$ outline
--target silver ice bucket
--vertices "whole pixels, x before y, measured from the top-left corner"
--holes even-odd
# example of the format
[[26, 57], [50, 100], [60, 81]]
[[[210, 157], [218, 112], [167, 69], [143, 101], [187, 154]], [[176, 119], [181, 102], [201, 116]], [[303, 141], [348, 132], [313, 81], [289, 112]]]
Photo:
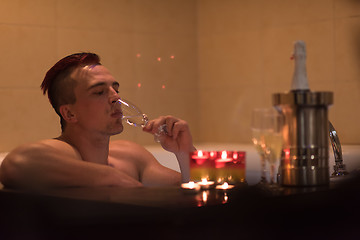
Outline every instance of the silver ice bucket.
[[333, 103], [333, 92], [312, 92], [308, 90], [296, 90], [286, 93], [281, 93], [273, 94], [273, 104], [278, 111], [284, 115], [285, 121], [285, 126], [283, 132], [283, 142], [282, 155], [279, 168], [279, 184], [285, 186], [319, 186], [329, 184], [329, 147], [328, 106]]

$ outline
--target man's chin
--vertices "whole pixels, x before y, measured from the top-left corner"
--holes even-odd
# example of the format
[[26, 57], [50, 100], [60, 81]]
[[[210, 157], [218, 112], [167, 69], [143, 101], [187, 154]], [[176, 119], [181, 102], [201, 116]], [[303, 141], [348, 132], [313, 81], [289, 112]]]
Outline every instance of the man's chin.
[[112, 135], [117, 135], [123, 132], [123, 128], [120, 129], [112, 131], [111, 135], [114, 136]]
[[117, 119], [115, 123], [116, 124], [114, 124], [111, 126], [109, 126], [109, 129], [111, 133], [111, 135], [116, 135], [122, 133], [124, 129], [123, 123], [121, 119]]

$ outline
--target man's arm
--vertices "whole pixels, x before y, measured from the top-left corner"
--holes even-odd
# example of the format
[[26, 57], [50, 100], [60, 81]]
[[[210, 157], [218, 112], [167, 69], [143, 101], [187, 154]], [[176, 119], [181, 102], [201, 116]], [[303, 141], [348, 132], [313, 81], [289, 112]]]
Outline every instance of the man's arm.
[[77, 186], [81, 187], [102, 186], [124, 186], [128, 187], [137, 186], [142, 186], [139, 182], [118, 170], [109, 166], [83, 161], [73, 148], [67, 144], [57, 140], [46, 140], [41, 142], [24, 145], [19, 147], [7, 155], [0, 168], [0, 181], [7, 187], [29, 187], [33, 188], [54, 187], [59, 186], [64, 187]]
[[143, 130], [150, 133], [155, 134], [158, 130], [160, 126], [166, 124], [166, 134], [162, 134], [159, 138], [162, 147], [166, 150], [174, 153], [178, 161], [181, 172], [181, 182], [188, 182], [190, 179], [189, 152], [197, 150], [193, 145], [190, 129], [186, 121], [176, 118], [172, 116], [164, 116], [153, 120], [148, 123]]

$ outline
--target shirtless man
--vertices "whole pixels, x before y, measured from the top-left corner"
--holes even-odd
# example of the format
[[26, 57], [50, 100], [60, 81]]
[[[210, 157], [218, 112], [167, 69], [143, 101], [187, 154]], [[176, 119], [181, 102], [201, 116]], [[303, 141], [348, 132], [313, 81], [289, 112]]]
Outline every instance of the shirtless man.
[[23, 145], [10, 152], [3, 161], [0, 170], [0, 181], [7, 187], [60, 187], [77, 186], [81, 187], [104, 186], [113, 186], [136, 187], [145, 185], [172, 184], [178, 184], [189, 180], [189, 152], [195, 150], [192, 141], [192, 137], [187, 123], [172, 116], [163, 116], [149, 122], [142, 131], [154, 134], [161, 125], [166, 124], [167, 135], [160, 137], [161, 144], [164, 149], [175, 154], [180, 166], [181, 174], [163, 166], [143, 147], [130, 141], [119, 140], [110, 142], [110, 136], [123, 132], [122, 113], [118, 101], [119, 84], [105, 67], [101, 65], [99, 57], [92, 53], [77, 53], [63, 58], [48, 71], [41, 86], [44, 93], [48, 95], [51, 104], [60, 117], [62, 132], [59, 137]]

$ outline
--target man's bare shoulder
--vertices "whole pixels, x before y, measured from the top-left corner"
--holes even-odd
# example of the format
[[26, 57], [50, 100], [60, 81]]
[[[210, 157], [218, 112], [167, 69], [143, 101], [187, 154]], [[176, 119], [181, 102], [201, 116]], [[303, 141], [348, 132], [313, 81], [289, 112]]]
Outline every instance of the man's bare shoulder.
[[62, 155], [66, 155], [78, 158], [81, 158], [77, 150], [73, 147], [67, 143], [64, 142], [57, 139], [46, 139], [44, 140], [40, 140], [40, 141], [23, 144], [19, 146], [13, 150], [8, 154], [9, 158], [12, 155], [25, 155], [30, 156], [34, 155], [43, 154], [45, 155], [51, 153], [61, 153]]
[[134, 161], [134, 160], [142, 162], [154, 161], [155, 159], [152, 154], [148, 151], [142, 146], [134, 142], [123, 140], [115, 140], [110, 143], [110, 156], [114, 157], [115, 159], [122, 158], [128, 159]]
[[110, 154], [126, 154], [135, 155], [150, 154], [144, 147], [134, 142], [125, 140], [116, 140], [110, 142]]

